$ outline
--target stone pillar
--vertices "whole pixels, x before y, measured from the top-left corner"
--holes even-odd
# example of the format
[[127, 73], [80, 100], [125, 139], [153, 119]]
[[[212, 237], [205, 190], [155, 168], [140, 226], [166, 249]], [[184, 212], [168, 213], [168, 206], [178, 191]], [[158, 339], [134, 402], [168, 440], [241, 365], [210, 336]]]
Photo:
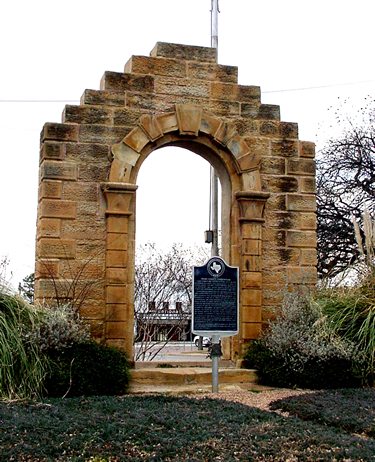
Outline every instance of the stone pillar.
[[263, 214], [265, 205], [270, 193], [242, 191], [238, 191], [236, 195], [240, 210], [241, 253], [240, 272], [240, 337], [239, 354], [243, 355], [246, 343], [250, 340], [255, 339], [259, 336], [262, 326], [262, 225], [264, 221]]
[[133, 342], [134, 308], [133, 304], [134, 258], [134, 214], [136, 185], [125, 183], [108, 182], [101, 185], [107, 203], [106, 218], [107, 225], [106, 248], [106, 277], [105, 300], [106, 304], [105, 331], [105, 336], [108, 344], [119, 347], [127, 353], [129, 358], [133, 358]]

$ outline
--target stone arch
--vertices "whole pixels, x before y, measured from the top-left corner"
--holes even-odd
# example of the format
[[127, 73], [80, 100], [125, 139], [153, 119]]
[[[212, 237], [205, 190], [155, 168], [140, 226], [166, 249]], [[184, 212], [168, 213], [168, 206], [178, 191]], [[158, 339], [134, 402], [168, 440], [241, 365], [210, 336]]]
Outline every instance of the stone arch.
[[[118, 261], [112, 262], [110, 246], [107, 250], [107, 275], [121, 270], [128, 275], [123, 281], [114, 280], [112, 284], [107, 280], [107, 303], [112, 304], [112, 293], [121, 292], [123, 299], [130, 300], [124, 325], [126, 332], [124, 339], [127, 352], [132, 348], [133, 311], [134, 303], [133, 299], [135, 239], [135, 211], [136, 177], [141, 165], [150, 153], [164, 146], [174, 145], [188, 149], [202, 156], [215, 167], [221, 180], [223, 189], [223, 229], [224, 235], [223, 256], [229, 264], [243, 267], [241, 260], [246, 251], [241, 248], [252, 240], [259, 241], [264, 207], [269, 194], [261, 191], [260, 170], [260, 157], [253, 154], [246, 142], [238, 133], [234, 125], [226, 122], [195, 105], [175, 105], [175, 111], [157, 115], [143, 115], [136, 126], [118, 143], [112, 146], [112, 161], [108, 181], [101, 185], [106, 198], [107, 208], [106, 212], [108, 219], [121, 216], [124, 224], [122, 236], [118, 230], [114, 233], [107, 227], [107, 241], [111, 243], [117, 239], [125, 242], [126, 253], [122, 267]], [[238, 353], [238, 348], [226, 342], [224, 346], [225, 357], [230, 358]], [[261, 286], [261, 273], [258, 271], [255, 285]], [[246, 234], [246, 228], [251, 222], [253, 236]], [[245, 272], [246, 268], [240, 278], [246, 278]]]
[[238, 84], [238, 67], [218, 64], [215, 49], [209, 48], [158, 42], [149, 56], [131, 56], [122, 72], [105, 71], [98, 90], [85, 90], [79, 106], [66, 105], [61, 123], [45, 123], [41, 135], [37, 234], [35, 299], [41, 301], [59, 298], [55, 288], [74, 283], [79, 275], [79, 285], [91, 289], [80, 308], [81, 314], [90, 321], [93, 338], [117, 346], [132, 354], [135, 211], [137, 174], [147, 156], [156, 149], [169, 145], [184, 147], [206, 158], [218, 171], [224, 187], [225, 240], [227, 247], [223, 255], [229, 264], [240, 267], [240, 332], [226, 347], [226, 356], [235, 359], [241, 356], [247, 343], [256, 338], [282, 300], [284, 289], [302, 285], [314, 285], [316, 278], [316, 241], [314, 144], [298, 140], [297, 123], [280, 121], [280, 107], [262, 103], [260, 87]]

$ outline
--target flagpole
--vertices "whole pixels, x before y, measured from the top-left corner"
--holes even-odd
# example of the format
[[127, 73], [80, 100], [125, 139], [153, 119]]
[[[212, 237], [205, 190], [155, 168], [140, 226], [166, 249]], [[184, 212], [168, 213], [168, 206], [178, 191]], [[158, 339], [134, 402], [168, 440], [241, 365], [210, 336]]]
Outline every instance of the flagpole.
[[[210, 168], [210, 207], [211, 211], [210, 216], [211, 221], [210, 226], [213, 234], [211, 248], [211, 256], [215, 256], [219, 255], [218, 240], [218, 178], [214, 169], [212, 165]], [[216, 49], [216, 63], [218, 60], [218, 17], [219, 9], [218, 0], [211, 0], [211, 47]]]

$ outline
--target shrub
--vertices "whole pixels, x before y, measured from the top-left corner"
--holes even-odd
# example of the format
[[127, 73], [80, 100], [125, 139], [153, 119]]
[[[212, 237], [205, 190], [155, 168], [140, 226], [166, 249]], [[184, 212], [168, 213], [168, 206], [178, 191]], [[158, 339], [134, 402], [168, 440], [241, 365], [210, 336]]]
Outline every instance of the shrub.
[[118, 395], [126, 392], [129, 380], [129, 367], [127, 359], [124, 353], [115, 348], [98, 344], [91, 340], [90, 342], [74, 344], [68, 348], [60, 350], [50, 351], [49, 356], [51, 360], [51, 368], [45, 383], [46, 394], [53, 397], [60, 396]]
[[38, 345], [41, 351], [46, 352], [63, 350], [77, 344], [83, 343], [88, 341], [90, 337], [89, 328], [70, 305], [66, 304], [55, 307], [43, 307], [40, 320], [29, 333], [30, 341]]
[[30, 338], [28, 334], [40, 320], [42, 315], [40, 310], [34, 307], [21, 298], [10, 293], [0, 292], [0, 397], [9, 399], [20, 398], [30, 398], [40, 395], [48, 366], [48, 359], [40, 350], [38, 346]]
[[342, 338], [350, 341], [356, 344], [358, 350], [364, 358], [360, 365], [360, 374], [364, 383], [371, 385], [374, 381], [375, 369], [375, 273], [374, 271], [366, 276], [356, 287], [340, 288], [323, 291], [319, 294], [318, 302], [326, 316], [328, 317], [331, 329]]
[[326, 319], [322, 315], [319, 305], [315, 303], [308, 297], [294, 293], [286, 295], [279, 318], [272, 322], [261, 338], [250, 345], [245, 356], [245, 364], [258, 370], [260, 381], [265, 384], [277, 386], [311, 388], [329, 388], [355, 386], [359, 385], [359, 380], [352, 365], [360, 359], [354, 344], [341, 338], [330, 330]]

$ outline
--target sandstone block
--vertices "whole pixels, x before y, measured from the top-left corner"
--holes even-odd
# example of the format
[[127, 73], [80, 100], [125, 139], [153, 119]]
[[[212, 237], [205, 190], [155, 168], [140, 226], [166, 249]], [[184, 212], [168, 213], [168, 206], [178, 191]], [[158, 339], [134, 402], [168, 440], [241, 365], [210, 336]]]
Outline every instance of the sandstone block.
[[113, 114], [113, 124], [116, 126], [124, 126], [128, 128], [124, 129], [124, 136], [131, 131], [131, 127], [136, 125], [141, 117], [144, 113], [140, 111], [134, 109], [122, 108], [115, 108]]
[[259, 128], [259, 133], [264, 136], [278, 136], [279, 134], [279, 122], [266, 120], [267, 121], [260, 121]]
[[256, 306], [261, 307], [262, 303], [262, 290], [258, 289], [241, 289], [241, 294], [240, 292], [241, 300], [241, 305], [244, 306]]
[[290, 157], [298, 157], [299, 151], [299, 149], [298, 142], [293, 140], [283, 140], [279, 141], [271, 141], [271, 156]]
[[142, 151], [143, 147], [147, 145], [150, 141], [150, 140], [146, 134], [140, 127], [136, 127], [127, 134], [123, 140], [123, 144], [124, 143], [138, 153]]
[[127, 250], [127, 239], [125, 239], [124, 235], [120, 233], [108, 233], [107, 236], [107, 249], [110, 250]]
[[259, 306], [243, 306], [241, 314], [241, 322], [248, 323], [261, 323], [262, 321], [262, 308]]
[[266, 104], [262, 104], [259, 106], [258, 119], [275, 120], [280, 120], [280, 107], [277, 105]]
[[317, 256], [317, 252], [315, 248], [314, 249], [302, 248], [301, 251], [300, 264], [303, 266], [316, 266], [318, 262]]
[[315, 157], [315, 143], [311, 142], [302, 141], [301, 143], [300, 141], [300, 157], [304, 157], [313, 158]]
[[39, 215], [40, 218], [56, 218], [75, 219], [77, 214], [77, 207], [76, 202], [72, 201], [53, 199], [42, 199], [40, 204]]
[[314, 195], [294, 194], [287, 194], [286, 201], [287, 210], [293, 211], [297, 211], [316, 212], [316, 199]]
[[301, 231], [287, 230], [287, 246], [292, 247], [316, 247], [317, 242], [316, 233], [315, 231]]
[[118, 126], [112, 126], [92, 124], [83, 124], [79, 126], [78, 142], [83, 143], [98, 144], [107, 145], [111, 145], [120, 142], [126, 134], [124, 127]]
[[285, 160], [284, 158], [276, 157], [266, 157], [262, 156], [260, 162], [260, 169], [261, 173], [271, 175], [271, 174], [278, 175], [284, 175], [286, 172]]
[[177, 118], [176, 114], [174, 112], [172, 113], [162, 114], [157, 117], [158, 124], [159, 124], [164, 134], [178, 129], [178, 125]]
[[99, 185], [95, 182], [64, 182], [62, 188], [62, 195], [64, 199], [68, 199], [72, 200], [75, 199], [78, 201], [97, 202], [99, 197]]
[[220, 116], [229, 117], [238, 116], [240, 112], [240, 103], [232, 101], [220, 100], [210, 100], [206, 101], [201, 101], [195, 104], [204, 104], [204, 106], [207, 110], [212, 112]]
[[238, 68], [233, 66], [229, 66], [214, 64], [206, 64], [195, 62], [188, 62], [187, 65], [187, 77], [192, 79], [196, 79], [210, 81], [227, 82], [236, 83], [238, 79]]
[[316, 192], [316, 182], [315, 177], [302, 177], [304, 178], [299, 178], [299, 191], [302, 193], [310, 193], [312, 194]]
[[260, 104], [260, 87], [256, 86], [246, 86], [229, 83], [217, 82], [212, 82], [211, 84], [210, 97], [213, 99], [226, 99], [234, 101], [247, 102], [251, 102], [258, 105]]
[[62, 117], [62, 121], [65, 123], [90, 124], [104, 124], [102, 125], [110, 124], [112, 120], [112, 112], [109, 110], [101, 107], [87, 106], [80, 106], [66, 105]]
[[204, 98], [210, 98], [210, 84], [200, 80], [187, 79], [164, 77], [156, 77], [155, 80], [155, 92], [160, 95], [164, 94], [173, 95], [188, 96]]
[[202, 109], [194, 105], [176, 105], [176, 115], [180, 134], [187, 135], [193, 135], [197, 136], [200, 128], [202, 115]]
[[61, 161], [45, 160], [40, 167], [41, 175], [41, 180], [47, 179], [68, 180], [75, 181], [77, 178], [77, 165], [71, 162]]
[[[234, 121], [237, 131], [239, 135], [245, 137], [246, 142], [250, 145], [249, 137], [254, 137], [259, 134], [259, 121], [248, 119], [238, 118], [240, 119], [238, 119]], [[266, 152], [268, 152], [268, 149], [266, 149]]]
[[263, 189], [272, 193], [289, 192], [298, 192], [298, 181], [294, 176], [284, 176], [271, 176], [263, 177], [263, 183], [264, 187]]
[[124, 69], [125, 73], [142, 74], [163, 75], [177, 77], [186, 77], [186, 63], [180, 60], [164, 58], [159, 58], [140, 56], [132, 56], [126, 64]]
[[294, 284], [298, 284], [315, 285], [317, 281], [317, 271], [315, 267], [292, 267], [287, 269], [288, 282]]
[[215, 117], [208, 113], [204, 111], [202, 113], [201, 121], [201, 125], [199, 129], [202, 132], [207, 134], [214, 135], [218, 130], [222, 122], [219, 118]]
[[73, 124], [51, 123], [46, 123], [43, 128], [41, 135], [41, 141], [49, 140], [62, 141], [78, 141], [78, 125]]
[[100, 89], [104, 91], [114, 91], [120, 93], [129, 90], [133, 91], [152, 92], [154, 91], [154, 77], [149, 75], [136, 75], [128, 73], [122, 73], [106, 71], [102, 77], [100, 85]]
[[157, 117], [153, 116], [149, 114], [144, 114], [140, 119], [139, 124], [146, 134], [148, 138], [152, 141], [154, 141], [163, 136], [163, 131], [158, 121]]
[[248, 255], [243, 257], [243, 261], [242, 266], [243, 271], [261, 271], [262, 269], [262, 260], [260, 256]]
[[47, 141], [42, 144], [41, 153], [41, 160], [46, 159], [59, 160], [63, 160], [65, 156], [65, 144], [60, 142], [47, 142]]
[[80, 308], [80, 314], [84, 319], [89, 320], [95, 319], [96, 320], [104, 320], [105, 318], [105, 311], [102, 306], [94, 304], [92, 304], [85, 302]]
[[242, 288], [253, 289], [261, 289], [262, 287], [262, 276], [261, 272], [242, 272], [241, 274]]
[[262, 325], [259, 321], [258, 323], [254, 322], [245, 322], [241, 324], [241, 334], [243, 339], [256, 339], [260, 336], [262, 329]]
[[56, 260], [38, 259], [40, 260], [36, 262], [35, 274], [35, 278], [38, 279], [45, 279], [50, 278], [57, 279], [59, 276], [59, 262], [60, 261]]
[[106, 325], [106, 338], [111, 339], [126, 339], [129, 335], [129, 325], [125, 322], [118, 321], [116, 322], [107, 322]]
[[127, 216], [122, 217], [120, 216], [108, 216], [107, 219], [107, 228], [108, 232], [127, 234], [128, 232], [128, 226], [129, 220]]
[[128, 270], [124, 268], [107, 268], [106, 273], [106, 281], [110, 284], [123, 284], [128, 282]]
[[280, 122], [280, 136], [284, 138], [294, 139], [298, 139], [299, 134], [298, 133], [298, 125], [297, 123], [285, 122]]
[[107, 267], [112, 267], [123, 268], [127, 267], [128, 261], [128, 254], [126, 251], [114, 250], [108, 250], [106, 253], [106, 261]]
[[312, 159], [305, 159], [301, 158], [303, 159], [287, 159], [287, 173], [290, 174], [299, 175], [303, 175], [305, 176], [310, 175], [314, 176], [315, 174], [315, 161]]
[[39, 189], [39, 199], [47, 198], [54, 199], [60, 199], [62, 195], [62, 181], [45, 180], [41, 182]]
[[40, 258], [57, 258], [70, 259], [75, 258], [76, 252], [76, 244], [75, 240], [68, 239], [46, 238], [42, 238], [38, 241], [37, 248], [37, 253]]
[[125, 96], [124, 92], [105, 91], [99, 90], [92, 90], [86, 89], [81, 98], [81, 104], [90, 105], [102, 105], [114, 107], [120, 107], [124, 106], [125, 100]]
[[253, 239], [258, 240], [262, 239], [262, 227], [260, 223], [255, 223], [243, 222], [241, 226], [241, 234], [243, 239]]
[[262, 253], [262, 242], [261, 240], [251, 239], [243, 239], [242, 244], [242, 251], [243, 255], [249, 255], [260, 256]]
[[163, 42], [157, 42], [150, 54], [152, 57], [156, 57], [171, 58], [183, 60], [196, 61], [214, 63], [216, 62], [216, 57], [217, 53], [216, 49], [210, 47], [206, 47], [186, 45], [175, 44]]
[[110, 285], [106, 287], [106, 303], [113, 304], [123, 304], [125, 300], [126, 302], [127, 290], [127, 286], [125, 285]]
[[265, 242], [263, 248], [263, 264], [264, 268], [273, 268], [276, 270], [277, 267], [281, 267], [289, 264], [298, 265], [300, 256], [299, 249], [293, 248], [278, 247], [276, 243], [270, 242]]
[[41, 237], [60, 237], [61, 233], [61, 221], [60, 219], [52, 218], [41, 218], [38, 222], [38, 236]]
[[131, 322], [133, 318], [133, 313], [130, 313], [130, 310], [129, 305], [125, 304], [107, 304], [106, 307], [106, 317], [107, 321], [116, 322], [120, 321], [125, 322], [131, 323]]

